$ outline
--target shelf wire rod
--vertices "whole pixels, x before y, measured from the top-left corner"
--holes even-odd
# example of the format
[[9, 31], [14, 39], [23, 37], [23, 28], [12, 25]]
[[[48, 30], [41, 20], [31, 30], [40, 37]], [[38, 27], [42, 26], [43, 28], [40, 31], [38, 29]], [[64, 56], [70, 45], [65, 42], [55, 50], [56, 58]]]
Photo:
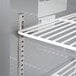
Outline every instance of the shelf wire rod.
[[76, 17], [76, 13], [72, 13], [72, 14], [65, 16], [64, 16], [60, 18], [68, 20], [74, 17]]
[[[75, 63], [76, 63], [76, 60], [74, 60], [67, 65], [61, 69], [59, 70], [54, 74], [51, 76], [60, 76], [58, 75], [59, 73], [60, 72], [61, 72], [67, 68], [71, 65]], [[63, 76], [62, 74], [61, 76]]]

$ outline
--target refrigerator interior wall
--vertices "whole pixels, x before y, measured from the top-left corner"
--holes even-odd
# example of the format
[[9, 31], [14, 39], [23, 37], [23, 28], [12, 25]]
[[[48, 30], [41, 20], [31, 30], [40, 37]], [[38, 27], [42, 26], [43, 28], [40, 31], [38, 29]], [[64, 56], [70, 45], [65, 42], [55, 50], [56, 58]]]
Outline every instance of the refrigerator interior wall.
[[[26, 14], [25, 17], [26, 18], [25, 21], [25, 26], [27, 27], [32, 26], [38, 23], [37, 16], [38, 18], [38, 9], [35, 9], [39, 6], [37, 6], [38, 4], [38, 0], [10, 0], [10, 4], [11, 16], [11, 22], [12, 20], [11, 24], [11, 28], [10, 26], [11, 31], [10, 34], [11, 32], [10, 37], [10, 47], [11, 45], [10, 50], [11, 51], [10, 54], [11, 52], [10, 57], [10, 62], [11, 62], [10, 64], [11, 72], [10, 76], [17, 76], [17, 53], [18, 49], [17, 48], [18, 46], [17, 41], [18, 37], [17, 34], [18, 26], [17, 19], [18, 21], [17, 17], [18, 19], [18, 13], [24, 12]], [[26, 58], [28, 62], [30, 61], [31, 64], [28, 64], [26, 61], [25, 64], [25, 76], [30, 76], [32, 73], [32, 76], [39, 74], [38, 75], [42, 74], [41, 75], [43, 76], [48, 75], [48, 76], [53, 73], [54, 73], [54, 71], [50, 73], [46, 73], [46, 69], [48, 69], [48, 72], [51, 68], [46, 67], [46, 68], [43, 69], [43, 67], [41, 67], [43, 65], [40, 63], [44, 63], [40, 60], [40, 58], [38, 59], [38, 63], [40, 64], [36, 64], [38, 67], [34, 66], [36, 65], [31, 65], [35, 63], [37, 63], [32, 59], [34, 58], [33, 55], [34, 55], [33, 52], [37, 55], [38, 52], [38, 57], [36, 56], [37, 58], [40, 57], [42, 55], [42, 57], [45, 57], [48, 55], [48, 52], [45, 54], [42, 53], [45, 53], [44, 50], [46, 51], [45, 49], [45, 45], [47, 48], [49, 46], [50, 47], [48, 44], [46, 45], [43, 43], [43, 44], [39, 42], [31, 40], [26, 38], [25, 41], [25, 57], [26, 55], [25, 60]], [[68, 10], [67, 8], [68, 15], [70, 12], [74, 12], [75, 10], [72, 9], [76, 9], [72, 7], [76, 7], [76, 5], [74, 5], [76, 0], [68, 0], [68, 5], [71, 7], [67, 7], [70, 9]], [[49, 54], [54, 56], [55, 56], [55, 59], [56, 57], [57, 56], [58, 59], [58, 56], [61, 61], [61, 57], [63, 59], [62, 63], [64, 63], [64, 62], [68, 60], [65, 58], [65, 57], [56, 55], [56, 56], [54, 55], [56, 54]], [[65, 15], [66, 15], [66, 11], [62, 12], [56, 15], [59, 17]], [[70, 53], [68, 49], [68, 55], [66, 51], [65, 50], [65, 54], [67, 54], [66, 56], [68, 57], [71, 53], [74, 54], [74, 52], [70, 51]], [[61, 52], [62, 49], [61, 48], [59, 52], [59, 48], [56, 48], [54, 51], [61, 54], [60, 52]], [[43, 45], [41, 50], [39, 48], [40, 48], [42, 47], [37, 45], [39, 44], [38, 43], [40, 44]], [[34, 50], [34, 47], [38, 48], [37, 49]], [[49, 52], [51, 48], [51, 51], [52, 51], [51, 47], [49, 50], [48, 48], [48, 50]], [[39, 52], [39, 50], [42, 51], [43, 52]], [[65, 65], [68, 64], [67, 61]], [[59, 67], [58, 69], [62, 67], [64, 66]], [[50, 63], [51, 61], [48, 60]], [[43, 60], [45, 58], [41, 59]], [[70, 57], [72, 58], [71, 55]], [[33, 60], [34, 62], [31, 61]], [[59, 61], [58, 63], [60, 64]], [[31, 52], [31, 56], [30, 54]], [[47, 60], [47, 58], [45, 59]], [[57, 65], [56, 63], [55, 65]], [[39, 65], [40, 67], [39, 69]], [[30, 8], [31, 7], [33, 8]], [[63, 54], [63, 51], [62, 53]], [[28, 57], [29, 56], [31, 57]], [[57, 69], [56, 70], [57, 72]]]
[[14, 11], [15, 10], [19, 12], [23, 12], [34, 15], [38, 17], [41, 17], [53, 14], [58, 13], [64, 11], [68, 10], [67, 9], [67, 0], [31, 0], [33, 1], [27, 0], [11, 0], [11, 7]]
[[10, 59], [9, 55], [10, 57], [9, 51], [10, 53], [9, 48], [9, 25], [10, 27], [9, 22], [10, 24], [9, 19], [10, 21], [9, 16], [10, 12], [9, 14], [10, 8], [10, 0], [0, 0], [0, 76], [9, 76], [9, 74], [10, 68], [9, 70], [10, 63]]
[[41, 17], [50, 15], [64, 11], [68, 10], [67, 9], [67, 0], [38, 0], [38, 17]]

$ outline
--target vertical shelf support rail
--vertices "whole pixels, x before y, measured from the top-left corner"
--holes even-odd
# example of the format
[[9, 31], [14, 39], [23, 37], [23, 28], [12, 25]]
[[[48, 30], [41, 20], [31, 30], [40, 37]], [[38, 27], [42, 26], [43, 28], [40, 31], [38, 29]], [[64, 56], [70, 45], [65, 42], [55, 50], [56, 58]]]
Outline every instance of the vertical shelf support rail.
[[[24, 37], [20, 35], [19, 34], [18, 40], [18, 44], [19, 48], [18, 49], [18, 76], [24, 76]], [[22, 30], [24, 27], [24, 14], [23, 13], [19, 13], [19, 30]]]

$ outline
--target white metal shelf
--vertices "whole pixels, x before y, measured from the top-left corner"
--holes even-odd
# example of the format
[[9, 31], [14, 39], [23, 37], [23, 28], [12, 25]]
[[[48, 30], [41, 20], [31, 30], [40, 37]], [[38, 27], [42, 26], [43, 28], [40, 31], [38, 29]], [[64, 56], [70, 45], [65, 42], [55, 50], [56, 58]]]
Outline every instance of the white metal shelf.
[[[22, 29], [19, 30], [18, 33], [21, 37], [20, 41], [21, 40], [22, 42], [22, 38], [23, 36], [23, 40], [24, 42], [24, 37], [26, 37], [30, 38], [44, 42], [58, 46], [68, 49], [72, 50], [76, 52], [76, 13], [75, 13], [59, 18], [52, 22], [47, 24], [41, 25], [43, 24], [36, 25], [28, 28]], [[75, 76], [76, 74], [76, 59], [74, 58], [70, 59], [72, 58], [65, 58], [64, 61], [66, 60], [67, 62], [67, 64], [66, 64], [62, 67], [57, 70], [55, 69], [56, 71], [48, 76]], [[54, 53], [52, 53], [49, 55], [52, 56], [56, 57], [55, 60], [57, 57], [57, 55], [59, 60], [61, 57], [61, 60], [63, 59], [62, 56], [53, 52]], [[20, 29], [24, 21], [23, 20], [21, 21], [20, 19]], [[21, 48], [23, 47], [19, 46], [20, 48], [19, 53], [25, 55], [21, 52]], [[61, 63], [58, 61], [59, 66], [62, 65], [63, 61]], [[50, 60], [48, 61], [52, 61], [52, 59], [51, 59], [52, 57], [50, 57]], [[32, 64], [34, 63], [31, 63], [31, 60], [29, 60], [31, 65]], [[23, 67], [19, 67], [21, 71], [21, 69]], [[48, 55], [46, 56], [46, 52], [45, 54], [46, 58]], [[31, 66], [34, 68], [34, 65]], [[22, 58], [19, 54], [21, 60], [21, 58]], [[30, 58], [35, 58], [33, 57], [32, 57]], [[70, 61], [70, 62], [67, 61], [71, 60]], [[55, 67], [54, 65], [53, 69]], [[21, 75], [19, 76], [24, 76], [22, 75]], [[37, 51], [36, 53], [38, 54]], [[55, 64], [54, 61], [53, 63]], [[34, 56], [33, 54], [32, 56]], [[52, 69], [51, 67], [50, 69]], [[24, 47], [24, 44], [23, 45]], [[33, 51], [33, 48], [32, 49]], [[21, 61], [20, 62], [21, 64]], [[38, 70], [38, 67], [37, 68]]]
[[50, 23], [43, 25], [36, 25], [26, 29], [21, 30], [18, 32], [19, 34], [24, 36], [27, 37], [42, 41], [48, 43], [63, 47], [69, 49], [76, 51], [76, 20], [75, 22], [76, 17], [76, 13], [73, 14], [59, 18], [54, 21], [51, 23]]
[[76, 60], [75, 59], [72, 61], [64, 67], [59, 70], [52, 75], [53, 76], [75, 76], [76, 72], [75, 68], [76, 70]]
[[72, 13], [72, 14], [62, 17], [62, 19], [73, 21], [76, 21], [76, 13]]

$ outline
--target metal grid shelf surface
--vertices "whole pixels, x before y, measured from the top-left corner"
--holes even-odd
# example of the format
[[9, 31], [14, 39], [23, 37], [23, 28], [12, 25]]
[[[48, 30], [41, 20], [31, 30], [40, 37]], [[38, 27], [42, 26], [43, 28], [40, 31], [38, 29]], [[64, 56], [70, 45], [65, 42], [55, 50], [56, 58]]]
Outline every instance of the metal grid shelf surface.
[[76, 69], [75, 71], [76, 67], [76, 60], [75, 59], [72, 61], [67, 65], [56, 72], [51, 76], [75, 76], [76, 74]]
[[[76, 13], [74, 13], [69, 15], [68, 15], [57, 19], [51, 22], [52, 23], [45, 24], [41, 25], [43, 24], [40, 24], [27, 28], [21, 30], [21, 28], [18, 32], [18, 35], [19, 33], [21, 38], [22, 36], [21, 40], [22, 42], [22, 37], [24, 42], [24, 37], [26, 37], [37, 40], [51, 44], [62, 47], [68, 49], [76, 51]], [[49, 51], [47, 50], [51, 50], [46, 48], [44, 51], [42, 50], [43, 48], [42, 46], [41, 48], [38, 44], [37, 48], [32, 48], [34, 47], [33, 46], [35, 47], [36, 43], [35, 45], [29, 44], [31, 45], [33, 45], [29, 47], [28, 51], [26, 51], [25, 59], [27, 64], [25, 65], [27, 69], [25, 70], [27, 71], [29, 67], [31, 69], [29, 70], [30, 72], [29, 74], [32, 72], [33, 72], [35, 76], [35, 74], [37, 75], [38, 73], [38, 76], [42, 76], [43, 74], [48, 73], [47, 76], [75, 76], [76, 74], [76, 60], [75, 58], [71, 56], [67, 56], [63, 55], [60, 53], [56, 53], [57, 51], [54, 52], [54, 50]], [[22, 24], [24, 24], [24, 20], [21, 21], [20, 19], [20, 24], [24, 25]], [[30, 49], [30, 47], [32, 49], [32, 50], [31, 54], [29, 49]], [[38, 53], [36, 49], [39, 48], [40, 47], [40, 50], [38, 50]], [[37, 58], [36, 60], [36, 56], [38, 58], [39, 55], [39, 61]], [[56, 63], [55, 65], [55, 60], [57, 60]], [[42, 59], [40, 62], [40, 57]], [[26, 76], [28, 76], [27, 72], [26, 74]], [[22, 47], [21, 45], [20, 49]], [[30, 57], [30, 58], [28, 57], [29, 55]], [[54, 59], [54, 60], [51, 59], [55, 58]], [[21, 66], [20, 68], [22, 68]], [[32, 71], [30, 70], [32, 69]], [[34, 71], [35, 69], [35, 73]], [[30, 76], [32, 75], [30, 75], [28, 75]]]
[[27, 37], [41, 41], [52, 44], [63, 47], [69, 49], [76, 51], [76, 13], [72, 13], [74, 14], [69, 15], [59, 18], [52, 22], [47, 24], [41, 25], [40, 24], [38, 25], [33, 26], [25, 29], [21, 30], [18, 32], [19, 34], [24, 36]]

